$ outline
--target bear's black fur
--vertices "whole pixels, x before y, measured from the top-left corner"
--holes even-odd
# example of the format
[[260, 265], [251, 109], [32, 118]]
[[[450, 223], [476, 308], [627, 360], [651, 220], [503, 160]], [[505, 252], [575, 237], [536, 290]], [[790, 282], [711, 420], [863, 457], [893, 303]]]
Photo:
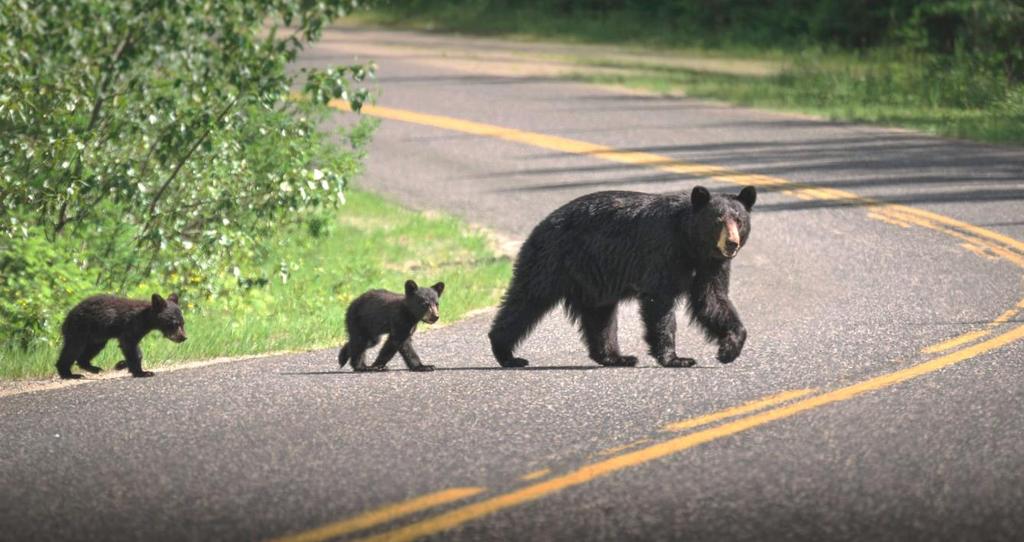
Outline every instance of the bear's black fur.
[[[420, 288], [412, 279], [405, 282], [405, 295], [379, 289], [366, 292], [352, 302], [346, 312], [346, 328], [349, 339], [339, 351], [339, 363], [342, 368], [351, 358], [354, 371], [384, 371], [388, 362], [399, 352], [410, 371], [431, 371], [435, 367], [423, 364], [412, 346], [412, 336], [419, 322], [434, 323], [439, 319], [439, 299], [446, 287], [441, 281], [428, 288]], [[365, 351], [377, 344], [381, 335], [387, 333], [388, 337], [372, 366], [365, 365]]]
[[511, 281], [489, 333], [493, 354], [503, 367], [523, 367], [528, 360], [514, 357], [513, 351], [549, 310], [562, 301], [570, 318], [578, 323], [592, 360], [606, 366], [634, 366], [636, 358], [619, 354], [616, 315], [618, 302], [630, 298], [639, 299], [649, 353], [664, 367], [687, 367], [696, 364], [694, 359], [677, 357], [675, 350], [676, 323], [674, 313], [677, 298], [686, 293], [691, 320], [700, 324], [709, 340], [718, 340], [718, 360], [727, 364], [740, 355], [747, 334], [728, 296], [730, 262], [750, 234], [749, 213], [756, 200], [756, 188], [747, 186], [737, 195], [711, 195], [705, 187], [696, 186], [689, 195], [659, 195], [620, 191], [599, 192], [583, 196], [557, 209], [537, 225], [520, 250]]
[[70, 310], [62, 325], [63, 346], [56, 365], [59, 376], [65, 379], [82, 378], [71, 372], [71, 365], [77, 362], [80, 368], [91, 373], [99, 373], [101, 369], [91, 364], [91, 360], [102, 350], [110, 339], [117, 339], [125, 360], [117, 365], [125, 365], [134, 377], [146, 377], [154, 374], [141, 368], [142, 354], [138, 344], [150, 331], [160, 330], [165, 337], [175, 342], [182, 342], [186, 340], [183, 317], [179, 307], [177, 294], [172, 294], [166, 299], [154, 293], [150, 301], [129, 299], [110, 295], [99, 295], [87, 298]]

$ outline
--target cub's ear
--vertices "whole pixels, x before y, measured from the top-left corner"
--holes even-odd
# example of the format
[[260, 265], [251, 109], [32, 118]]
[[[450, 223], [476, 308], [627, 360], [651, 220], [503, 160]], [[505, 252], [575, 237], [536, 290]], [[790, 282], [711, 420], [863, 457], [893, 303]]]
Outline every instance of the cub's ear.
[[431, 287], [437, 294], [439, 298], [442, 294], [445, 288], [445, 284], [443, 282], [438, 282]]
[[167, 297], [167, 301], [175, 303], [175, 304], [179, 304], [179, 297], [177, 293], [172, 293]]
[[406, 295], [411, 295], [418, 290], [418, 286], [415, 281], [410, 279], [406, 281], [405, 286], [405, 291]]
[[709, 203], [711, 198], [710, 192], [704, 187], [699, 185], [694, 187], [691, 193], [691, 201], [694, 211], [698, 211]]
[[151, 298], [152, 306], [158, 312], [163, 310], [167, 305], [166, 301], [158, 294], [154, 293]]
[[756, 188], [753, 186], [746, 186], [741, 191], [737, 198], [745, 207], [749, 213], [756, 202], [757, 196]]

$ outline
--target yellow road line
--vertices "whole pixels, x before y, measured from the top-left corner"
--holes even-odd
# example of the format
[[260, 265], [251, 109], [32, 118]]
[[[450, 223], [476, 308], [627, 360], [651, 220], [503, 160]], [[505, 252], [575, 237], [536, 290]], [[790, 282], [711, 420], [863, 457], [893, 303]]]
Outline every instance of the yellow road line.
[[964, 334], [946, 341], [929, 346], [922, 349], [923, 353], [929, 354], [941, 352], [951, 349], [989, 335], [998, 327], [1009, 321], [1021, 311], [1024, 304], [1024, 299], [1018, 305], [1005, 311], [997, 317], [991, 322], [985, 325], [984, 329], [970, 332]]
[[[880, 209], [892, 218], [906, 223], [908, 215], [917, 219], [913, 223], [947, 234], [953, 231], [972, 236], [984, 246], [1002, 248], [998, 255], [1024, 268], [1024, 243], [1008, 236], [933, 212], [865, 197], [843, 190], [807, 185], [772, 176], [742, 173], [722, 166], [684, 162], [667, 156], [651, 153], [619, 150], [608, 146], [567, 138], [443, 116], [367, 104], [363, 106], [362, 113], [372, 116], [509, 141], [560, 152], [590, 156], [613, 162], [647, 167], [677, 174], [708, 178], [727, 183], [744, 185], [790, 187], [785, 192], [800, 199], [811, 200], [841, 200], [871, 208], [877, 213]], [[348, 102], [333, 99], [328, 105], [341, 110], [350, 110]]]
[[545, 477], [551, 473], [551, 468], [545, 468], [538, 470], [534, 471], [520, 477], [520, 480], [529, 481]]
[[[898, 226], [915, 225], [954, 237], [987, 250], [1004, 260], [1024, 269], [1024, 243], [1008, 236], [932, 212], [864, 197], [847, 191], [801, 184], [771, 176], [741, 173], [721, 166], [688, 163], [652, 153], [624, 151], [601, 145], [560, 137], [451, 118], [377, 106], [367, 105], [362, 111], [369, 115], [505, 140], [561, 152], [592, 156], [609, 161], [647, 167], [673, 173], [704, 177], [727, 183], [779, 187], [783, 193], [805, 200], [834, 200], [867, 207], [873, 218], [886, 218]], [[470, 520], [521, 504], [616, 471], [643, 463], [808, 410], [847, 399], [930, 373], [1024, 338], [1024, 326], [1018, 326], [996, 337], [918, 365], [710, 428], [690, 433], [649, 447], [586, 466], [574, 472], [482, 501], [367, 539], [372, 540], [409, 540], [443, 531]], [[347, 103], [336, 101], [329, 104], [339, 109], [348, 109]], [[1024, 308], [1024, 299], [1017, 306]]]
[[663, 431], [683, 431], [722, 420], [753, 412], [816, 392], [816, 389], [798, 389], [779, 393], [711, 414], [669, 424], [663, 427]]
[[872, 378], [862, 382], [710, 428], [680, 436], [639, 450], [587, 465], [573, 472], [481, 501], [465, 505], [450, 511], [374, 536], [362, 539], [363, 542], [404, 542], [439, 533], [502, 510], [524, 504], [571, 487], [577, 486], [624, 469], [640, 465], [681, 452], [699, 445], [729, 436], [807, 411], [854, 398], [865, 393], [882, 389], [931, 373], [1024, 338], [1024, 324], [1003, 334], [968, 348], [936, 358], [924, 363], [898, 371]]
[[601, 456], [613, 455], [626, 450], [638, 447], [652, 440], [649, 438], [642, 438], [625, 444], [604, 449], [598, 452], [594, 455]]
[[473, 487], [459, 487], [445, 490], [421, 496], [402, 502], [381, 507], [351, 518], [328, 524], [314, 529], [276, 539], [272, 542], [319, 542], [386, 523], [417, 512], [459, 500], [474, 496], [482, 492], [485, 488]]

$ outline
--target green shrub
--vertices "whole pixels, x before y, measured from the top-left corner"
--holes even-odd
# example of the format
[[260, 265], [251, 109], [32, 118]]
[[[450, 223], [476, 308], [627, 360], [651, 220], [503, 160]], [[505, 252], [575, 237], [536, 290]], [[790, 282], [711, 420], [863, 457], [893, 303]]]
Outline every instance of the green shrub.
[[[339, 151], [318, 129], [319, 108], [288, 99], [297, 75], [284, 70], [306, 41], [317, 40], [324, 24], [355, 6], [355, 0], [309, 2], [300, 0], [147, 2], [114, 0], [73, 0], [35, 3], [24, 0], [0, 3], [0, 180], [0, 332], [4, 340], [23, 345], [55, 336], [55, 322], [73, 302], [95, 291], [130, 293], [181, 289], [194, 298], [225, 292], [224, 274], [261, 255], [263, 238], [286, 222], [300, 222], [341, 203], [344, 185], [360, 170], [361, 150]], [[361, 82], [372, 75], [372, 65], [340, 67], [306, 74], [305, 93], [317, 102], [343, 97], [357, 110], [369, 94]], [[352, 142], [365, 143], [367, 130], [361, 127]], [[237, 284], [246, 280], [228, 273]]]

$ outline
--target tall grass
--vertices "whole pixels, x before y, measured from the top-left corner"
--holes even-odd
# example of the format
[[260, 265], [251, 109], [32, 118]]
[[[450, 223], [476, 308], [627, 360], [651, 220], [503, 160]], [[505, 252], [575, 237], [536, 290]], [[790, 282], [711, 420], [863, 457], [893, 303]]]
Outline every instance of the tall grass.
[[[441, 301], [442, 322], [453, 322], [472, 310], [496, 304], [511, 274], [511, 261], [495, 254], [490, 237], [454, 217], [410, 211], [367, 192], [352, 189], [347, 194], [348, 201], [333, 219], [322, 225], [319, 239], [303, 232], [283, 231], [273, 240], [271, 253], [263, 265], [267, 282], [250, 285], [244, 294], [198, 302], [182, 291], [182, 301], [189, 341], [175, 345], [154, 332], [143, 341], [144, 367], [158, 367], [186, 361], [276, 351], [335, 346], [344, 340], [344, 312], [351, 299], [372, 287], [400, 291], [407, 277], [429, 285], [441, 279], [447, 286]], [[9, 346], [0, 348], [0, 378], [29, 378], [53, 375], [58, 345], [40, 345], [26, 351]], [[94, 363], [107, 369], [122, 358], [113, 340]], [[294, 267], [280, 262], [302, 262]]]

